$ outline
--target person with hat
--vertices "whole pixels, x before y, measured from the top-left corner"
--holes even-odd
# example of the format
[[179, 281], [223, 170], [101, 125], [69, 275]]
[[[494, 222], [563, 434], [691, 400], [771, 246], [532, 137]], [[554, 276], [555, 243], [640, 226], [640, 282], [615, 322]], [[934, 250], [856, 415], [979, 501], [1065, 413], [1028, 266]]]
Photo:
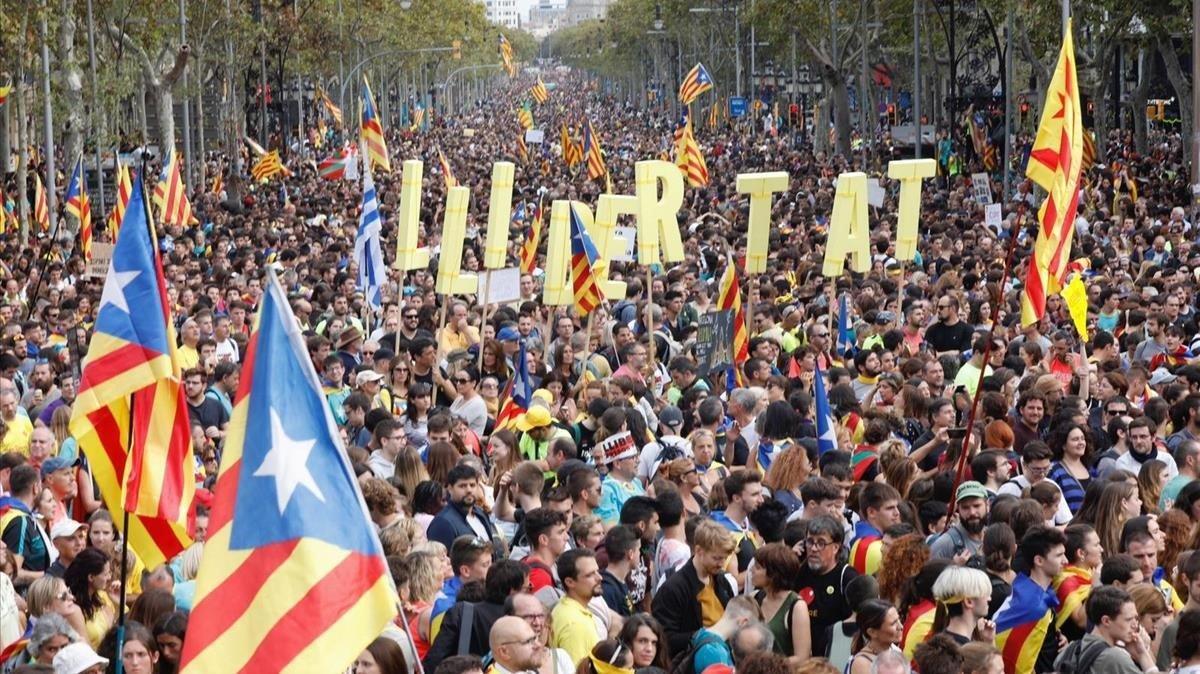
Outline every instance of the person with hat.
[[629, 430], [622, 430], [601, 441], [597, 446], [609, 471], [601, 483], [601, 504], [595, 511], [607, 527], [617, 524], [622, 507], [628, 499], [645, 493], [643, 488], [636, 478], [638, 455], [636, 444]]
[[50, 566], [47, 571], [47, 575], [61, 578], [79, 553], [87, 546], [88, 525], [66, 518], [53, 525], [50, 532], [50, 537], [58, 554], [57, 558]]
[[982, 564], [981, 552], [984, 530], [987, 525], [989, 507], [987, 490], [981, 483], [972, 480], [961, 482], [955, 494], [959, 520], [950, 526], [929, 546], [932, 558], [944, 558], [959, 561], [976, 560]]
[[391, 412], [392, 398], [391, 391], [383, 387], [384, 375], [374, 370], [364, 370], [357, 373], [354, 378], [354, 388], [368, 397], [371, 401], [371, 409], [382, 409]]
[[109, 660], [97, 654], [88, 643], [81, 641], [64, 645], [53, 658], [54, 674], [104, 674]]
[[528, 410], [517, 419], [516, 427], [522, 434], [518, 442], [518, 448], [522, 457], [526, 460], [537, 462], [544, 472], [553, 470], [549, 463], [549, 450], [551, 442], [560, 437], [570, 437], [569, 433], [555, 424], [549, 409], [543, 402], [538, 390], [535, 394]]
[[362, 355], [363, 335], [360, 329], [350, 324], [335, 336], [334, 348], [338, 357], [342, 362], [344, 370], [348, 374], [354, 372], [362, 361]]
[[48, 458], [42, 465], [41, 470], [42, 486], [50, 490], [55, 503], [54, 511], [47, 526], [52, 527], [68, 517], [73, 510], [74, 500], [78, 494], [74, 462], [61, 456]]
[[673, 405], [666, 405], [659, 414], [659, 437], [657, 442], [647, 443], [642, 449], [638, 464], [637, 477], [645, 484], [649, 484], [656, 475], [659, 469], [674, 459], [693, 457], [690, 442], [682, 436], [684, 421], [682, 410]]

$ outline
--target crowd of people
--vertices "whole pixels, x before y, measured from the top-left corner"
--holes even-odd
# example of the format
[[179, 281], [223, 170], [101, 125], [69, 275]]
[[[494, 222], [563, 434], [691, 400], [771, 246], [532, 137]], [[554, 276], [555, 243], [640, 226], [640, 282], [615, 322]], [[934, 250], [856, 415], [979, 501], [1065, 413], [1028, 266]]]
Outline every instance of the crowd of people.
[[[678, 220], [687, 260], [645, 272], [633, 262], [613, 262], [606, 272], [628, 286], [588, 316], [541, 302], [546, 243], [520, 279], [519, 299], [485, 310], [477, 298], [434, 292], [446, 192], [439, 151], [471, 198], [462, 269], [480, 271], [492, 161], [516, 161], [515, 210], [507, 261], [515, 266], [532, 222], [558, 198], [593, 204], [608, 185], [565, 163], [557, 129], [590, 120], [605, 152], [613, 192], [633, 194], [633, 163], [668, 152], [675, 123], [668, 111], [617, 100], [575, 73], [551, 72], [551, 101], [532, 110], [546, 140], [518, 150], [517, 101], [532, 82], [523, 77], [489, 99], [421, 128], [386, 130], [395, 173], [374, 176], [391, 264], [402, 159], [425, 159], [420, 238], [435, 254], [430, 270], [390, 271], [379, 311], [366, 306], [353, 254], [362, 190], [355, 182], [322, 180], [313, 161], [341, 147], [340, 131], [289, 152], [290, 175], [234, 192], [192, 189], [199, 226], [158, 229], [201, 484], [190, 549], [161, 568], [119, 562], [120, 536], [67, 426], [102, 289], [69, 239], [3, 237], [4, 280], [0, 312], [0, 642], [29, 639], [7, 663], [20, 671], [77, 674], [111, 670], [118, 651], [128, 673], [176, 672], [207, 526], [205, 507], [216, 479], [265, 269], [274, 268], [287, 291], [387, 558], [403, 612], [353, 662], [356, 673], [738, 674], [1028, 674], [1032, 672], [1200, 672], [1200, 319], [1198, 230], [1182, 208], [1179, 135], [1156, 133], [1147, 154], [1122, 130], [1100, 140], [1110, 159], [1086, 172], [1073, 249], [1088, 290], [1087, 335], [1078, 334], [1061, 297], [1051, 296], [1044, 319], [1023, 328], [1018, 306], [1039, 200], [1024, 182], [1006, 200], [1003, 228], [989, 227], [968, 175], [943, 171], [924, 185], [917, 260], [895, 259], [896, 186], [883, 177], [884, 205], [871, 211], [872, 269], [831, 279], [819, 275], [838, 173], [859, 168], [878, 175], [891, 155], [886, 136], [864, 159], [813, 151], [810, 130], [724, 119], [695, 124], [712, 179], [688, 190]], [[701, 317], [718, 309], [719, 279], [745, 256], [749, 200], [734, 187], [738, 173], [787, 170], [790, 186], [772, 202], [769, 273], [742, 280], [749, 357], [732, 371], [698, 359]], [[532, 390], [526, 410], [510, 423], [497, 424], [524, 361]], [[818, 382], [828, 394], [834, 449], [818, 441]], [[128, 598], [128, 625], [119, 644], [114, 627], [121, 595]], [[209, 156], [208, 175], [229, 171], [227, 158]]]

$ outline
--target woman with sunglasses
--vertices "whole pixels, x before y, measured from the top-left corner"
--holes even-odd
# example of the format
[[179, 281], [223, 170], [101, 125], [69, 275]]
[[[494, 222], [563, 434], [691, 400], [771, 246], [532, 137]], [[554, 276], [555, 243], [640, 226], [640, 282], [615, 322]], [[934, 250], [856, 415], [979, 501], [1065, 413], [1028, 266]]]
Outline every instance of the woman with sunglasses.
[[31, 619], [36, 619], [48, 614], [55, 614], [63, 618], [78, 635], [84, 635], [86, 631], [86, 622], [81, 609], [75, 601], [74, 596], [62, 579], [44, 575], [30, 584], [26, 597], [28, 614]]
[[411, 373], [409, 361], [409, 357], [406, 353], [393, 357], [389, 365], [388, 375], [385, 381], [392, 394], [392, 414], [398, 417], [404, 415], [408, 405], [408, 391], [411, 380]]

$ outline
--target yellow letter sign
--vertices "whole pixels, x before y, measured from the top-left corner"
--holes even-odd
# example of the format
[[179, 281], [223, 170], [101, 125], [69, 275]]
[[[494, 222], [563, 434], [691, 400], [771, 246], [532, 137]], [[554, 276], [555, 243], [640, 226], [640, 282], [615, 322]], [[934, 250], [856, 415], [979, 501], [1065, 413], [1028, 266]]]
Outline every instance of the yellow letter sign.
[[408, 160], [403, 162], [397, 241], [396, 268], [405, 271], [428, 268], [430, 253], [427, 247], [418, 248], [421, 192], [423, 168], [423, 161]]
[[468, 205], [470, 196], [470, 189], [463, 186], [456, 186], [449, 189], [445, 211], [436, 285], [436, 292], [443, 295], [476, 293], [478, 286], [477, 276], [472, 273], [463, 273], [461, 270]]
[[[642, 265], [652, 265], [660, 262], [660, 245], [662, 252], [662, 262], [681, 262], [685, 259], [682, 241], [679, 231], [677, 214], [683, 204], [684, 188], [682, 175], [677, 166], [662, 160], [638, 161], [635, 165], [635, 192], [639, 203], [638, 224], [638, 263]], [[659, 180], [664, 184], [661, 200], [658, 194]]]
[[608, 270], [615, 255], [619, 253], [626, 242], [617, 235], [616, 225], [619, 215], [638, 215], [638, 198], [629, 195], [601, 194], [598, 199], [593, 229], [589, 227], [589, 232], [593, 237], [601, 264], [596, 267], [604, 272], [604, 277], [597, 280], [604, 296], [611, 301], [619, 301], [625, 298], [626, 286], [625, 281], [613, 281], [608, 278]]
[[936, 171], [936, 163], [934, 159], [892, 160], [888, 167], [888, 176], [901, 182], [896, 242], [896, 256], [898, 260], [911, 260], [915, 258], [917, 247], [922, 179], [933, 177]]
[[860, 273], [869, 272], [871, 262], [870, 251], [867, 190], [867, 175], [861, 172], [852, 172], [839, 175], [828, 234], [822, 272], [825, 277], [839, 277], [843, 272], [846, 254], [851, 255], [851, 270]]
[[513, 186], [514, 164], [510, 162], [496, 162], [493, 166], [488, 218], [488, 226], [483, 260], [485, 269], [499, 269], [505, 266], [511, 218], [511, 206]]
[[748, 274], [766, 273], [769, 248], [770, 217], [772, 194], [786, 190], [789, 184], [789, 175], [784, 171], [738, 175], [736, 186], [739, 193], [750, 195], [749, 225], [745, 269]]

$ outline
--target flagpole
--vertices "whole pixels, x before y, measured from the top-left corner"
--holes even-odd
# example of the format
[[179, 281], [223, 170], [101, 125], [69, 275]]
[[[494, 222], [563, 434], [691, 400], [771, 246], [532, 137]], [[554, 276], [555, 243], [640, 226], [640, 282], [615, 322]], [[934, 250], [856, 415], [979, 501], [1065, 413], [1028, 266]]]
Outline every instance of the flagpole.
[[[962, 481], [967, 463], [968, 449], [979, 406], [983, 382], [988, 370], [988, 364], [995, 340], [993, 335], [987, 341], [984, 352], [984, 356], [970, 410], [965, 426], [966, 430], [956, 464], [954, 486], [950, 493], [955, 493]], [[1003, 302], [1004, 291], [1011, 273], [1011, 269], [1019, 233], [1023, 225], [1025, 216], [1025, 206], [1023, 201], [1019, 207], [1019, 213], [1010, 231], [1010, 238], [1000, 285], [1000, 301], [993, 301], [992, 311], [990, 320], [994, 330], [998, 322], [999, 307]], [[951, 521], [955, 514], [957, 503], [952, 498], [946, 521]]]
[[[487, 324], [488, 316], [488, 300], [490, 291], [491, 279], [491, 274], [496, 270], [485, 269], [483, 275], [483, 286], [481, 302], [482, 308], [480, 331], [482, 336], [483, 327]], [[477, 371], [482, 373], [483, 364], [484, 342], [481, 338], [479, 345], [479, 350], [477, 364]]]

